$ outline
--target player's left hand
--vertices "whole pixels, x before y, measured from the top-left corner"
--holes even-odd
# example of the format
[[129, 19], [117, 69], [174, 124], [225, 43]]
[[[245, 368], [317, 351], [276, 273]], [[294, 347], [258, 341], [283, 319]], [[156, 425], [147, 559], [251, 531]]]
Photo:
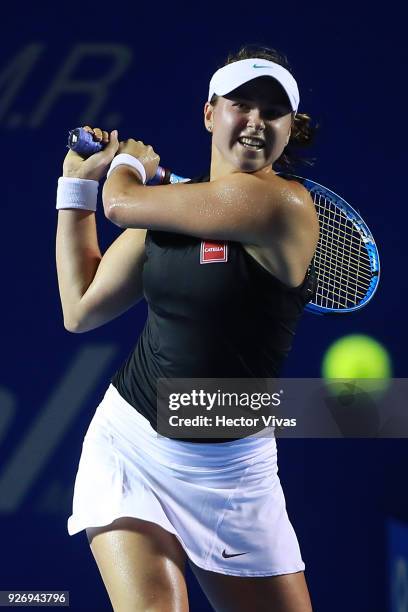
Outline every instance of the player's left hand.
[[137, 141], [133, 139], [128, 139], [128, 140], [120, 142], [117, 154], [125, 153], [133, 156], [139, 160], [143, 165], [146, 171], [147, 182], [155, 176], [160, 160], [160, 158], [150, 145], [146, 145], [141, 141]]

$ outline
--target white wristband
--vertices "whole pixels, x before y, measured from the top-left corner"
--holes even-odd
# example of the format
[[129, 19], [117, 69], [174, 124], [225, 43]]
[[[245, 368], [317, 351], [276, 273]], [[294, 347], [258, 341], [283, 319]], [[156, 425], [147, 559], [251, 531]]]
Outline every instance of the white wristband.
[[135, 168], [140, 175], [140, 177], [144, 185], [146, 182], [146, 172], [144, 167], [142, 163], [138, 159], [131, 155], [125, 153], [121, 153], [115, 157], [111, 163], [110, 168], [107, 174], [108, 179], [111, 173], [117, 166], [122, 165], [127, 165]]
[[58, 182], [56, 208], [58, 209], [74, 209], [96, 211], [98, 190], [99, 185], [98, 181], [87, 179], [83, 179], [67, 177], [59, 177]]

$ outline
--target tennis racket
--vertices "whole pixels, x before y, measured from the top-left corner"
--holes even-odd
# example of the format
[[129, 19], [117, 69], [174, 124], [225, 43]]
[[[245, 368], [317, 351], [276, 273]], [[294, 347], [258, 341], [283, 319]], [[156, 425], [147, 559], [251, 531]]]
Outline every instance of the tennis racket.
[[[299, 181], [309, 192], [314, 202], [320, 226], [320, 235], [313, 261], [317, 276], [317, 289], [314, 297], [305, 308], [317, 314], [346, 313], [361, 309], [371, 300], [378, 286], [380, 274], [380, 264], [378, 251], [373, 236], [359, 213], [341, 197], [327, 188], [309, 179], [281, 173], [284, 177]], [[88, 156], [102, 149], [103, 145], [93, 140], [92, 134], [80, 127], [69, 132], [68, 147], [84, 156]], [[155, 176], [148, 185], [184, 182], [191, 180], [177, 175], [159, 166]]]

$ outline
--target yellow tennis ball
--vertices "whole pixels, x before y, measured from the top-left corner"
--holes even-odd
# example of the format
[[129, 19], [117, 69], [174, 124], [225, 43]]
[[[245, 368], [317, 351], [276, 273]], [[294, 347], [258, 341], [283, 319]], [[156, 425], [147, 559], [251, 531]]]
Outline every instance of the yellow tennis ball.
[[391, 360], [388, 351], [381, 343], [369, 336], [360, 334], [355, 334], [343, 337], [333, 343], [325, 353], [322, 363], [322, 376], [326, 379], [334, 379], [338, 378], [349, 379], [365, 379], [362, 384], [364, 389], [368, 391], [382, 391], [387, 389], [392, 372]]
[[385, 347], [376, 340], [368, 336], [359, 334], [345, 336], [336, 341], [329, 347], [324, 356], [322, 364], [322, 374], [324, 378], [390, 378], [392, 372], [391, 361], [388, 352]]

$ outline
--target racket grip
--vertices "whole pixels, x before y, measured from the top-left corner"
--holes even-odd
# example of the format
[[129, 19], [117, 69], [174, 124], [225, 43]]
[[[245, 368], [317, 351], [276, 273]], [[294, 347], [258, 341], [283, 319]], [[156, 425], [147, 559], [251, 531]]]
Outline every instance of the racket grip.
[[[67, 147], [86, 158], [100, 151], [105, 147], [104, 143], [94, 141], [92, 134], [81, 127], [69, 131]], [[162, 167], [158, 166], [155, 176], [148, 181], [148, 185], [171, 184], [188, 181], [189, 179], [176, 175], [169, 170]]]

